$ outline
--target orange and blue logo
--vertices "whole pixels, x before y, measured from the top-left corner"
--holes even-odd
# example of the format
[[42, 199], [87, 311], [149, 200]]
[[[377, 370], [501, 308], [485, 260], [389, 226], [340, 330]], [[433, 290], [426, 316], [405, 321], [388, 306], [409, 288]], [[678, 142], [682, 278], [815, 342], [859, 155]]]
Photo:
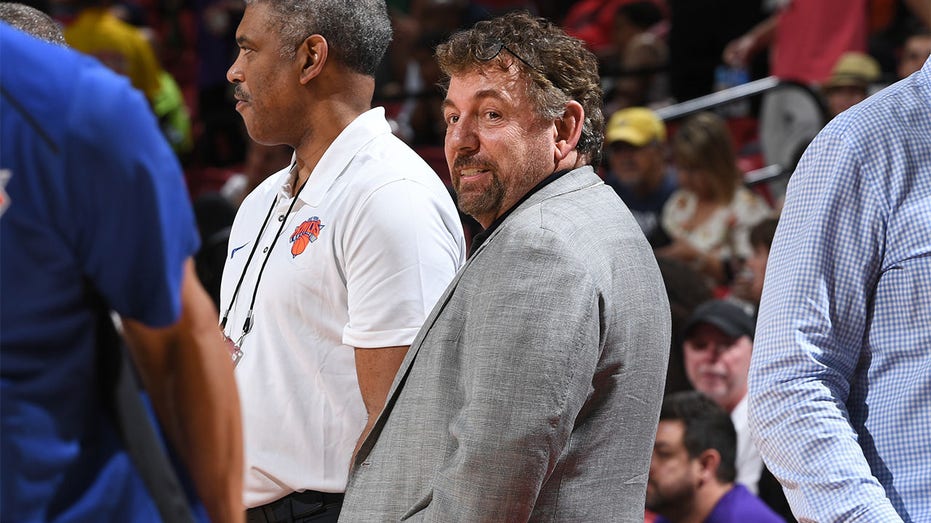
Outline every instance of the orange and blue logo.
[[317, 240], [321, 230], [325, 227], [317, 216], [313, 216], [297, 226], [290, 237], [291, 247], [291, 253], [294, 258], [303, 253], [308, 244]]

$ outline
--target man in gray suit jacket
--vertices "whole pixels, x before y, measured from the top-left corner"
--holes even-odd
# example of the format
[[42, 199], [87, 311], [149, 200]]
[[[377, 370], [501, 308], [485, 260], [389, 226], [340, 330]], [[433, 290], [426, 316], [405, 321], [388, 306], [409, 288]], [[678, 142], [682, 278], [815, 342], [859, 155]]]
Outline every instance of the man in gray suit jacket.
[[669, 308], [656, 261], [637, 223], [613, 191], [595, 175], [604, 129], [596, 59], [579, 42], [545, 20], [512, 13], [458, 33], [437, 50], [438, 61], [450, 80], [443, 106], [447, 128], [445, 149], [460, 207], [487, 228], [474, 239], [472, 255], [432, 311], [403, 362], [382, 412], [356, 455], [340, 521], [565, 521], [572, 522], [643, 521], [645, 489], [665, 377], [670, 331]]

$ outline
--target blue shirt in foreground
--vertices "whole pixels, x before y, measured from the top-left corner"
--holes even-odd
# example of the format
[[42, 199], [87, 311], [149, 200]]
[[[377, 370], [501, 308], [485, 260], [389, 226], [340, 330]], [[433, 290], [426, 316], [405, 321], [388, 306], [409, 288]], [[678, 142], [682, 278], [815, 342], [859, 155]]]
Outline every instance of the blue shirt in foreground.
[[813, 141], [792, 177], [769, 261], [750, 373], [750, 425], [769, 469], [782, 482], [796, 518], [809, 521], [931, 521], [931, 60], [920, 71], [878, 93], [834, 119]]
[[183, 261], [197, 249], [198, 240], [180, 166], [162, 136], [145, 99], [127, 82], [91, 59], [63, 47], [47, 44], [0, 23], [0, 134], [0, 168], [8, 179], [9, 206], [0, 218], [0, 326], [0, 496], [3, 522], [160, 521], [158, 514], [101, 404], [97, 374], [94, 308], [88, 303], [83, 282], [89, 281], [118, 313], [154, 327], [174, 324], [180, 312], [180, 290]]

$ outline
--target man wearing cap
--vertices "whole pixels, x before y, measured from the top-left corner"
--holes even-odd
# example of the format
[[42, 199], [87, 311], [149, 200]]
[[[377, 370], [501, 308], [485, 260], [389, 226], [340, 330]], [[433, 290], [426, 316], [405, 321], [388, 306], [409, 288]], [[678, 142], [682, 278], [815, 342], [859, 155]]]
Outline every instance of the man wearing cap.
[[676, 178], [665, 160], [666, 129], [664, 123], [650, 109], [639, 107], [620, 109], [613, 114], [608, 123], [605, 138], [609, 170], [604, 181], [615, 190], [629, 208], [652, 246], [656, 248], [666, 243], [667, 239], [660, 226], [659, 218], [664, 204], [677, 187]]
[[741, 306], [731, 301], [723, 300], [711, 300], [698, 306], [685, 324], [684, 358], [687, 377], [694, 388], [708, 396], [729, 413], [737, 433], [737, 481], [756, 493], [763, 465], [760, 453], [751, 442], [747, 425], [747, 379], [752, 350], [755, 325], [754, 318]]
[[880, 79], [880, 68], [877, 61], [867, 54], [856, 52], [847, 52], [840, 57], [833, 68], [831, 75], [822, 87], [830, 118], [834, 117], [856, 104], [867, 98], [870, 86]]

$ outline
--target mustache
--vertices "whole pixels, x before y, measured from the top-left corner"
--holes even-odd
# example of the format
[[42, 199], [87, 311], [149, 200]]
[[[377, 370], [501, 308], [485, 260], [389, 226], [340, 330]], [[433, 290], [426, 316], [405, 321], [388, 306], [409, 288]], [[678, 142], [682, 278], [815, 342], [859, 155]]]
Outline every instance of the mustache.
[[249, 101], [250, 98], [244, 90], [241, 85], [234, 85], [234, 97], [238, 100], [245, 101]]
[[698, 372], [705, 375], [711, 375], [716, 377], [725, 378], [727, 377], [728, 373], [722, 369], [712, 366], [702, 366], [698, 368]]
[[481, 169], [494, 170], [495, 166], [493, 163], [475, 156], [459, 156], [454, 160], [453, 167], [454, 170], [459, 170], [475, 168]]

